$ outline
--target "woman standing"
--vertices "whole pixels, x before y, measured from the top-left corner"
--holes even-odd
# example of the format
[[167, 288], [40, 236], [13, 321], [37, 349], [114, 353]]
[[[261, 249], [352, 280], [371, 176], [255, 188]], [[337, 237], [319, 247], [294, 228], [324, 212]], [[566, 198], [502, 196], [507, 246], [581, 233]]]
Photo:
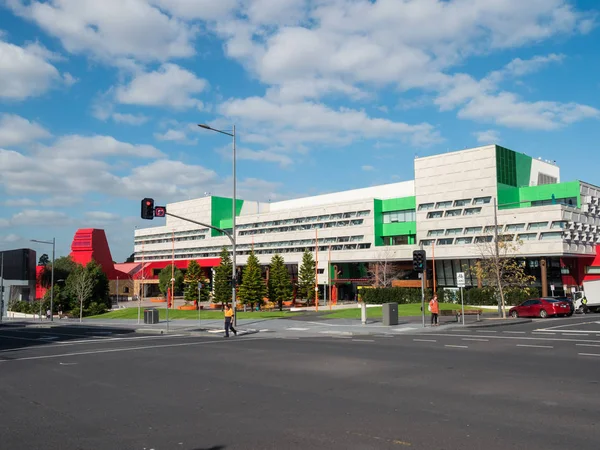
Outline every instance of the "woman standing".
[[437, 326], [439, 325], [438, 320], [439, 308], [439, 304], [437, 299], [437, 295], [435, 295], [429, 303], [429, 310], [431, 313], [431, 326]]
[[224, 311], [225, 320], [225, 336], [223, 337], [229, 337], [229, 330], [230, 330], [235, 334], [233, 335], [237, 335], [237, 331], [234, 329], [233, 324], [233, 318], [234, 312], [230, 305], [226, 303], [225, 308], [225, 313]]

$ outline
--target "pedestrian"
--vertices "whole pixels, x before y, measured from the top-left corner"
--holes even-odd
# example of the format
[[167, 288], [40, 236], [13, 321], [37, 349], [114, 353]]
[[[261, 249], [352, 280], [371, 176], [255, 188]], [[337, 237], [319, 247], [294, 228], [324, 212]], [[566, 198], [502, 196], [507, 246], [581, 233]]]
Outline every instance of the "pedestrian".
[[51, 313], [50, 309], [47, 309], [46, 314], [46, 318], [49, 320], [51, 317]]
[[233, 320], [234, 312], [230, 305], [226, 303], [225, 308], [225, 313], [224, 311], [225, 320], [225, 336], [223, 336], [229, 338], [229, 332], [230, 330], [235, 334], [233, 335], [237, 335], [237, 331], [234, 329], [233, 324]]
[[431, 313], [431, 326], [437, 326], [440, 324], [438, 323], [439, 305], [437, 295], [434, 295], [432, 299], [429, 303], [429, 307], [428, 308]]

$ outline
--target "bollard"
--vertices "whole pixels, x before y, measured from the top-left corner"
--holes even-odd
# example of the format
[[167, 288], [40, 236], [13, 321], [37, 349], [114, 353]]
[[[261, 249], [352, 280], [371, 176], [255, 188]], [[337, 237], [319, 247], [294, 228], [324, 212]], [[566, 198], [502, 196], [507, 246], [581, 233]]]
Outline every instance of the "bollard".
[[367, 321], [367, 316], [366, 305], [364, 302], [360, 304], [361, 310], [361, 322], [364, 326], [365, 325]]

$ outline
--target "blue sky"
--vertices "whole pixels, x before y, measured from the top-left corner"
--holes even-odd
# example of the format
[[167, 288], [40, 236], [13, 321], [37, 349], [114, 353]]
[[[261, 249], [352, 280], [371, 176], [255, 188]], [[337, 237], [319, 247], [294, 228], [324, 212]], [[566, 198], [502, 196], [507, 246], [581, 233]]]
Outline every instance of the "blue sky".
[[97, 227], [106, 229], [114, 259], [122, 262], [133, 250], [133, 228], [151, 224], [139, 219], [139, 199], [150, 195], [160, 204], [210, 194], [231, 195], [230, 142], [227, 137], [200, 130], [195, 124], [204, 122], [225, 129], [237, 124], [239, 197], [267, 201], [411, 179], [413, 157], [493, 143], [556, 162], [561, 166], [563, 180], [581, 179], [598, 185], [600, 97], [599, 8], [595, 1], [543, 0], [219, 0], [0, 0], [0, 204], [0, 249], [31, 247], [45, 251], [28, 240], [57, 238], [57, 255], [66, 255], [77, 227]]

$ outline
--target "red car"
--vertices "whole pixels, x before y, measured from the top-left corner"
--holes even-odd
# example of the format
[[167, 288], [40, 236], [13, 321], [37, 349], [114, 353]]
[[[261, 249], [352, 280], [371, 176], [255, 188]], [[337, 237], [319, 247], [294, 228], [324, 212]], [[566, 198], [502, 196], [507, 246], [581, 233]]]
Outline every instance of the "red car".
[[551, 298], [539, 298], [525, 301], [519, 305], [511, 308], [508, 313], [513, 317], [538, 317], [545, 318], [549, 316], [557, 316], [562, 315], [566, 316], [571, 314], [571, 310], [569, 302]]

